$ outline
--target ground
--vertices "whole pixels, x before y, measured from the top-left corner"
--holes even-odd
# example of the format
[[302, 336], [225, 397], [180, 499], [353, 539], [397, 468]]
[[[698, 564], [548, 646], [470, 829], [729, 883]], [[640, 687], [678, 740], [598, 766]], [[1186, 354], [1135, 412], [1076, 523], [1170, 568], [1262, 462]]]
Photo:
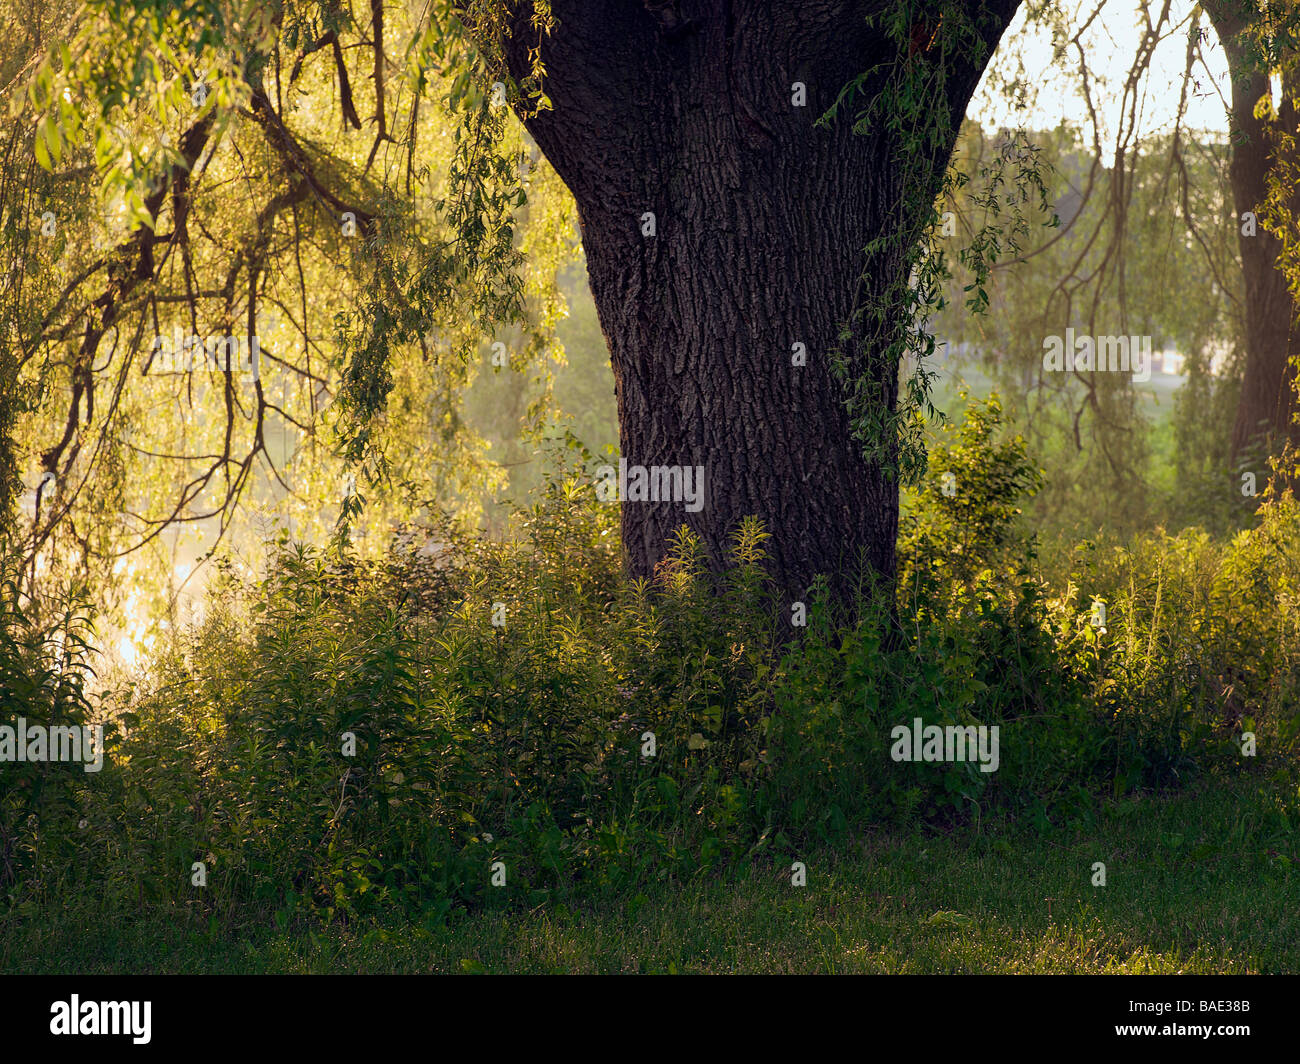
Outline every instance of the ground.
[[[1263, 973], [1300, 971], [1300, 882], [1294, 829], [1295, 780], [1243, 781], [1237, 787], [1208, 782], [1176, 794], [1135, 796], [1101, 804], [1093, 824], [1059, 829], [1006, 822], [952, 833], [871, 833], [838, 850], [806, 854], [807, 887], [792, 887], [787, 865], [766, 864], [694, 883], [665, 883], [618, 895], [561, 901], [526, 912], [460, 913], [415, 927], [397, 915], [350, 928], [278, 927], [269, 913], [226, 929], [197, 916], [123, 923], [120, 916], [99, 921], [92, 910], [54, 914], [2, 929], [0, 970], [6, 973], [243, 972], [1073, 973]], [[1095, 862], [1106, 864], [1106, 886], [1092, 886]]]

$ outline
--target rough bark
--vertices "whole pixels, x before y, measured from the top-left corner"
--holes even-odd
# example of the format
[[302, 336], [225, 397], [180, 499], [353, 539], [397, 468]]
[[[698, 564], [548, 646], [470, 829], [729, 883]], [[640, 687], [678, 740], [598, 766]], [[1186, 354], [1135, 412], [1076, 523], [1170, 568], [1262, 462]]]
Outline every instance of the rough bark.
[[[1292, 422], [1296, 407], [1294, 359], [1300, 355], [1300, 332], [1297, 328], [1297, 309], [1277, 260], [1283, 248], [1277, 237], [1259, 227], [1254, 235], [1244, 235], [1238, 227], [1244, 286], [1245, 365], [1231, 443], [1233, 457], [1242, 457], [1261, 447], [1276, 453], [1288, 438], [1300, 444], [1300, 436]], [[1224, 48], [1232, 78], [1230, 129], [1232, 150], [1230, 178], [1238, 221], [1246, 212], [1259, 213], [1267, 197], [1269, 175], [1276, 161], [1269, 120], [1255, 116], [1256, 103], [1270, 92], [1268, 72], [1258, 69], [1244, 35], [1250, 27], [1254, 11], [1239, 0], [1207, 0], [1204, 7]], [[1295, 111], [1287, 103], [1276, 119], [1295, 129]]]
[[[886, 580], [894, 575], [898, 485], [852, 439], [843, 396], [829, 357], [852, 310], [865, 266], [868, 290], [898, 278], [902, 257], [867, 263], [862, 250], [875, 236], [916, 221], [896, 217], [901, 171], [885, 133], [853, 134], [851, 124], [862, 103], [851, 104], [829, 130], [814, 125], [848, 83], [878, 63], [933, 62], [922, 46], [897, 49], [865, 21], [874, 5], [848, 2], [742, 2], [612, 3], [607, 0], [555, 0], [556, 30], [541, 43], [551, 110], [526, 119], [527, 127], [577, 200], [593, 297], [611, 350], [624, 458], [630, 465], [704, 466], [708, 501], [698, 514], [672, 502], [622, 504], [623, 540], [631, 573], [648, 577], [663, 556], [673, 530], [685, 524], [701, 537], [714, 567], [725, 565], [731, 536], [743, 517], [755, 514], [769, 530], [769, 569], [789, 602], [803, 597], [814, 574], [828, 574], [836, 598], [847, 598], [861, 562]], [[982, 20], [986, 54], [951, 62], [945, 100], [955, 132], [982, 69], [1019, 2], [971, 5]], [[871, 375], [882, 405], [893, 411], [899, 367], [856, 338], [847, 345], [856, 370]], [[507, 58], [517, 79], [527, 72], [525, 9]], [[929, 163], [935, 191], [951, 148], [949, 143]], [[806, 107], [792, 104], [794, 83], [806, 86]], [[806, 345], [807, 364], [791, 364], [795, 343]], [[654, 213], [656, 234], [642, 235], [645, 214]]]

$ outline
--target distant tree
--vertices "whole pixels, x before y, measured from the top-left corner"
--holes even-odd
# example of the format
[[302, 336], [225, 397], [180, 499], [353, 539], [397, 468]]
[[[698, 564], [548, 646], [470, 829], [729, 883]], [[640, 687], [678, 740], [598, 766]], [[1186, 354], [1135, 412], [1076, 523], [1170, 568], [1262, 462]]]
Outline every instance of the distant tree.
[[[1271, 176], [1280, 177], [1283, 169], [1294, 174], [1297, 164], [1295, 137], [1298, 131], [1300, 80], [1285, 53], [1294, 53], [1295, 39], [1294, 5], [1236, 0], [1204, 0], [1203, 6], [1225, 51], [1231, 76], [1230, 129], [1232, 150], [1231, 179], [1236, 210], [1244, 285], [1245, 358], [1239, 401], [1231, 439], [1233, 455], [1243, 455], [1263, 440], [1268, 450], [1277, 452], [1287, 441], [1300, 442], [1300, 428], [1293, 419], [1297, 409], [1296, 361], [1300, 356], [1300, 307], [1281, 267], [1283, 241], [1266, 226]], [[1292, 217], [1300, 203], [1300, 189], [1293, 184], [1281, 193], [1281, 205]], [[1281, 98], [1274, 107], [1270, 76], [1280, 74]]]

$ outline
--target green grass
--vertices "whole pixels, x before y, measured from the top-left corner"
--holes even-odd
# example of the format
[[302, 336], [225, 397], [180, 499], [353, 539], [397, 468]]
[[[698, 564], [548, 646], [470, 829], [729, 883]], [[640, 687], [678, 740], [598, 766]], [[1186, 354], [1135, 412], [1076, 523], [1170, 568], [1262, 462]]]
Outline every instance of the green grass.
[[[246, 917], [241, 926], [207, 935], [208, 921], [196, 914], [142, 917], [68, 909], [0, 928], [0, 970], [6, 973], [263, 972], [621, 972], [1102, 973], [1252, 973], [1300, 971], [1300, 886], [1294, 830], [1277, 811], [1282, 803], [1294, 810], [1295, 783], [1269, 785], [1261, 795], [1245, 780], [1229, 789], [1218, 783], [1170, 797], [1135, 796], [1103, 805], [1093, 826], [1040, 834], [1012, 824], [945, 835], [867, 835], [838, 852], [807, 853], [808, 887], [791, 887], [785, 861], [699, 882], [656, 884], [628, 897], [601, 897], [522, 912], [488, 911], [454, 916], [429, 929], [392, 916], [349, 929], [293, 927], [277, 931], [271, 918]], [[1094, 861], [1106, 862], [1108, 886], [1090, 885]]]

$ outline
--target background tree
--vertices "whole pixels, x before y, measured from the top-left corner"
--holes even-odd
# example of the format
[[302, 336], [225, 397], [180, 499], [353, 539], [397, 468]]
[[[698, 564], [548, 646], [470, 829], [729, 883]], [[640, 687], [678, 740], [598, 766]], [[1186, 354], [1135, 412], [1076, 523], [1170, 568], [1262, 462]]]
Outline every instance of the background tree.
[[[1290, 65], [1282, 77], [1280, 101], [1274, 107], [1270, 75], [1280, 71], [1277, 61], [1284, 43], [1277, 36], [1295, 32], [1282, 24], [1288, 5], [1247, 3], [1242, 0], [1205, 0], [1203, 5], [1227, 57], [1232, 80], [1230, 106], [1232, 155], [1231, 180], [1239, 226], [1241, 267], [1244, 275], [1245, 358], [1238, 409], [1232, 433], [1232, 453], [1240, 456], [1262, 441], [1270, 453], [1300, 438], [1294, 419], [1296, 408], [1296, 359], [1300, 354], [1297, 307], [1279, 263], [1284, 245], [1277, 234], [1251, 221], [1263, 213], [1270, 196], [1269, 178], [1279, 167], [1295, 168], [1295, 161], [1285, 157], [1293, 150], [1298, 118], [1294, 99], [1300, 89]], [[1292, 187], [1288, 196], [1291, 213], [1300, 202], [1300, 191]]]
[[[1293, 213], [1280, 189], [1285, 137], [1272, 111], [1267, 71], [1279, 70], [1289, 49], [1276, 11], [1238, 30], [1226, 60], [1234, 84], [1224, 100], [1232, 131], [1228, 137], [1186, 125], [1190, 101], [1207, 93], [1204, 76], [1213, 39], [1198, 8], [1175, 14], [1170, 3], [1138, 4], [1140, 41], [1112, 98], [1105, 95], [1104, 73], [1083, 37], [1107, 6], [1106, 0], [1073, 13], [1052, 7], [1035, 8], [1036, 22], [1053, 29], [1062, 69], [1072, 69], [1088, 122], [1033, 136], [1057, 172], [1052, 194], [1065, 222], [1060, 233], [1034, 243], [1023, 256], [996, 266], [991, 286], [997, 312], [975, 322], [950, 313], [940, 325], [944, 334], [974, 343], [988, 369], [1015, 407], [1035, 451], [1052, 464], [1048, 488], [1035, 503], [1035, 513], [1052, 523], [1134, 528], [1152, 520], [1230, 527], [1251, 520], [1255, 507], [1239, 491], [1241, 470], [1265, 477], [1264, 450], [1281, 446], [1294, 387], [1286, 353], [1290, 298], [1279, 260], [1286, 224], [1270, 220]], [[1157, 348], [1172, 347], [1183, 355], [1185, 384], [1175, 394], [1171, 435], [1151, 401], [1154, 384], [1140, 387], [1112, 373], [1042, 376], [1035, 341], [1067, 323], [1086, 333], [1150, 333]], [[1156, 51], [1163, 41], [1183, 42], [1184, 66], [1173, 122], [1158, 131], [1143, 124]], [[962, 146], [978, 160], [989, 152], [974, 132]], [[1011, 99], [1026, 90], [1023, 82], [1009, 81], [1002, 89]]]

